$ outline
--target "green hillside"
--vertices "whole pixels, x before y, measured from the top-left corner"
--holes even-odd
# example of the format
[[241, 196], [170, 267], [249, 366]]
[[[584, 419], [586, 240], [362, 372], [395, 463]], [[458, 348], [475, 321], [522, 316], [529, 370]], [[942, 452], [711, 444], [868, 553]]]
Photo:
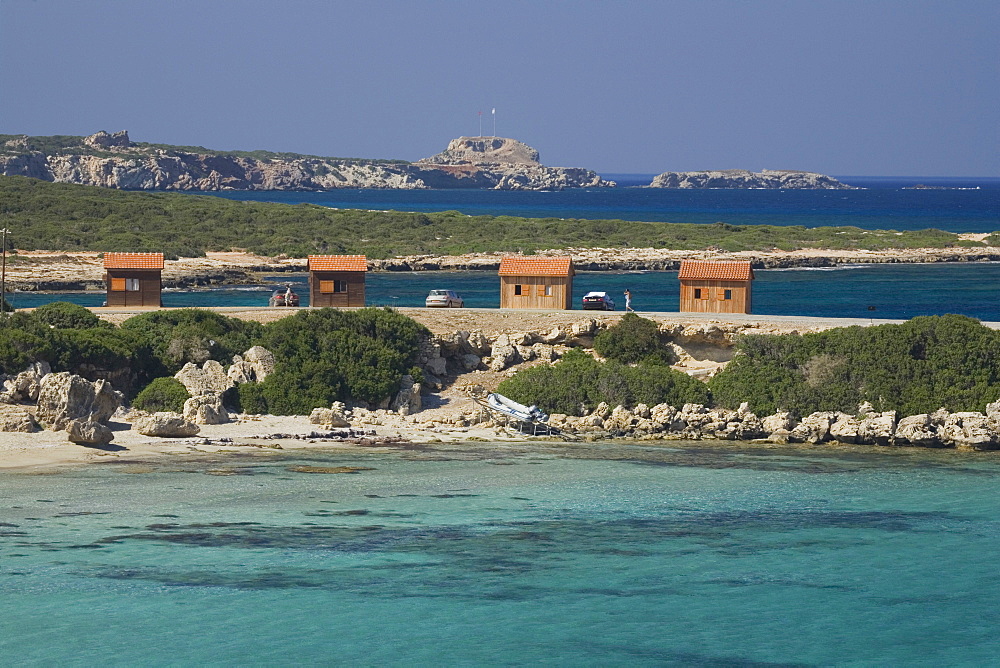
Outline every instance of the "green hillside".
[[[202, 255], [207, 251], [243, 249], [264, 255], [304, 256], [311, 253], [362, 254], [375, 258], [412, 254], [460, 254], [468, 252], [514, 252], [569, 247], [651, 247], [692, 250], [714, 247], [729, 251], [809, 248], [844, 249], [939, 248], [980, 244], [960, 240], [955, 234], [934, 230], [908, 232], [868, 231], [853, 227], [801, 227], [643, 222], [600, 220], [531, 219], [503, 216], [468, 216], [452, 211], [437, 213], [376, 212], [359, 210], [335, 210], [308, 204], [291, 205], [232, 201], [218, 197], [173, 193], [134, 192], [40, 181], [23, 177], [0, 177], [0, 215], [10, 232], [10, 248], [79, 251], [162, 251], [169, 257]], [[1000, 246], [1000, 232], [991, 236], [992, 244]]]

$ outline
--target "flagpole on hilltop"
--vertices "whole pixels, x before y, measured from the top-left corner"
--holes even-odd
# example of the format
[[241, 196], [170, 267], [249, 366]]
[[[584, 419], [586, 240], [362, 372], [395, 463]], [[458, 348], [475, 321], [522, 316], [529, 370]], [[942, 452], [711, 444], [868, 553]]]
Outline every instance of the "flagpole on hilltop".
[[479, 121], [479, 136], [481, 139], [482, 135], [482, 111], [478, 111]]
[[495, 139], [496, 135], [496, 109], [494, 108], [492, 109], [493, 125], [493, 136]]

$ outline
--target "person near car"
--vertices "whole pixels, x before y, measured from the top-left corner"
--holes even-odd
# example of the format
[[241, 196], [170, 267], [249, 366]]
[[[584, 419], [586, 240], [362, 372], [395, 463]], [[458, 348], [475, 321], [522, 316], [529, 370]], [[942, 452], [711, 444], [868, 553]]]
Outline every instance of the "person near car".
[[626, 301], [625, 306], [625, 310], [628, 312], [635, 312], [631, 305], [632, 300], [632, 296], [630, 290], [626, 289], [624, 293]]

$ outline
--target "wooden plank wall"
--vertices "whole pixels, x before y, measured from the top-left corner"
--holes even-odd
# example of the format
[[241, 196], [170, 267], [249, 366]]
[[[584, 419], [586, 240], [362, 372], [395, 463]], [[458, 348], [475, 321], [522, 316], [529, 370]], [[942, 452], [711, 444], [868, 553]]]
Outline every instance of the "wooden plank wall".
[[[346, 272], [312, 271], [309, 278], [310, 292], [310, 306], [317, 307], [365, 307], [365, 282], [366, 272]], [[333, 281], [336, 280], [347, 281], [347, 293], [320, 293], [320, 281]]]
[[[157, 270], [123, 269], [108, 269], [106, 273], [106, 300], [108, 306], [121, 306], [125, 307], [140, 306], [154, 306], [159, 307], [161, 303], [161, 272]], [[113, 279], [139, 279], [139, 291], [111, 290]]]
[[[500, 308], [551, 309], [572, 309], [572, 276], [500, 276], [501, 301]], [[522, 295], [515, 295], [515, 285], [522, 285]], [[551, 286], [551, 296], [545, 296], [545, 286]]]
[[[750, 281], [706, 280], [682, 279], [680, 290], [680, 312], [738, 313], [750, 313], [752, 306], [752, 294]], [[732, 299], [728, 300], [723, 299], [724, 293], [727, 289], [732, 291]], [[701, 288], [703, 297], [695, 300], [695, 288]]]

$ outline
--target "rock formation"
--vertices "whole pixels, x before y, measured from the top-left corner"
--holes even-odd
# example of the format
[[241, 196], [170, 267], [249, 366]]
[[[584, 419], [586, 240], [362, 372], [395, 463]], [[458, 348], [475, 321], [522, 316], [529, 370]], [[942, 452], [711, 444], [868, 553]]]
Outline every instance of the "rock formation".
[[786, 170], [764, 170], [756, 173], [748, 170], [732, 169], [724, 170], [681, 172], [665, 172], [655, 177], [650, 186], [656, 188], [682, 188], [686, 189], [701, 188], [742, 189], [852, 189], [853, 187], [842, 183], [832, 177], [816, 173]]
[[158, 412], [151, 415], [136, 418], [132, 423], [132, 429], [144, 435], [158, 437], [186, 437], [195, 435], [200, 431], [200, 427], [177, 413], [167, 412]]
[[47, 374], [41, 381], [37, 401], [37, 419], [54, 431], [65, 429], [69, 421], [81, 419], [105, 423], [123, 403], [123, 397], [107, 381], [101, 380], [92, 383], [81, 377], [65, 372]]
[[88, 137], [73, 138], [51, 154], [33, 148], [33, 137], [19, 136], [0, 145], [0, 175], [20, 175], [50, 181], [139, 190], [180, 190], [203, 191], [228, 190], [331, 190], [341, 188], [404, 189], [447, 188], [479, 188], [517, 190], [551, 190], [568, 188], [614, 186], [588, 169], [546, 167], [539, 164], [536, 150], [514, 140], [501, 138], [462, 138], [452, 141], [445, 152], [413, 164], [403, 161], [329, 158], [261, 152], [261, 158], [244, 153], [228, 153], [188, 147], [168, 147], [132, 142], [125, 130], [112, 134], [102, 131]]

